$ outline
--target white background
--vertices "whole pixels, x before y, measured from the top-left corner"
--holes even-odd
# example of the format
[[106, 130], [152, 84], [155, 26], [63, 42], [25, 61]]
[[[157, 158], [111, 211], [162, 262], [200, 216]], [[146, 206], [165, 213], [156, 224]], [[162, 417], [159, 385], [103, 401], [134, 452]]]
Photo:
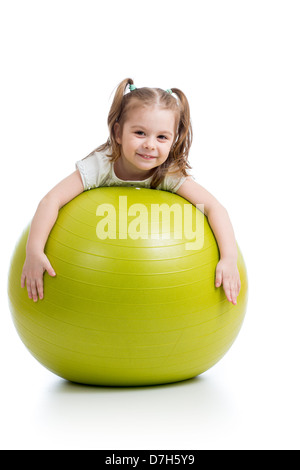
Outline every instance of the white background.
[[[300, 42], [300, 5], [298, 1], [238, 0], [234, 1], [120, 0], [0, 0], [1, 87], [1, 296], [1, 380], [0, 447], [7, 449], [299, 449], [299, 354], [300, 309], [299, 304], [299, 216], [300, 86], [299, 46]], [[31, 218], [41, 197], [60, 180], [73, 171], [75, 162], [107, 139], [106, 121], [113, 90], [126, 77], [134, 78], [136, 86], [179, 87], [187, 94], [191, 106], [194, 138], [190, 159], [196, 180], [213, 193], [228, 209], [247, 265], [249, 280], [249, 303], [244, 325], [233, 347], [217, 365], [197, 379], [168, 386], [122, 389], [76, 386], [61, 380], [38, 364], [21, 343], [12, 323], [7, 301], [7, 275], [11, 255], [18, 237]]]

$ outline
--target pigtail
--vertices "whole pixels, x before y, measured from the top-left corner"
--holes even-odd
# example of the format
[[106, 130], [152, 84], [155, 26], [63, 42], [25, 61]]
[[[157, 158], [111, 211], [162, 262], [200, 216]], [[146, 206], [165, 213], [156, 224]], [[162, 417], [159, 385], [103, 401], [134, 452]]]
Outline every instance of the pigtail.
[[180, 119], [178, 127], [178, 133], [177, 138], [174, 144], [173, 153], [174, 159], [179, 165], [181, 168], [181, 164], [187, 162], [189, 151], [191, 147], [193, 138], [193, 134], [190, 115], [190, 109], [188, 101], [185, 95], [181, 90], [176, 88], [172, 88], [172, 93], [176, 94], [179, 100], [180, 104], [181, 112]]
[[107, 121], [109, 132], [109, 137], [106, 143], [102, 144], [102, 145], [91, 152], [88, 156], [95, 152], [104, 152], [108, 151], [107, 156], [112, 158], [113, 161], [115, 161], [121, 156], [120, 145], [116, 141], [115, 137], [114, 126], [119, 120], [124, 108], [124, 98], [126, 94], [127, 88], [135, 82], [130, 78], [125, 79], [117, 86], [113, 100], [108, 116]]
[[133, 85], [133, 81], [131, 78], [127, 78], [120, 83], [117, 88], [114, 97], [109, 114], [108, 115], [108, 119], [107, 121], [110, 133], [112, 132], [113, 126], [118, 120], [122, 112], [123, 105], [123, 99], [127, 89], [130, 85]]

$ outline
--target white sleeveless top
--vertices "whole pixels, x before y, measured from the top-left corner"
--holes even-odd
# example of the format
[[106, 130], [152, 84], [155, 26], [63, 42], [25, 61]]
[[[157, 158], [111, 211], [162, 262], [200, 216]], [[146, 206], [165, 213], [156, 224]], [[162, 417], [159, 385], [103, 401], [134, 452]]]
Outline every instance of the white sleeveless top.
[[[150, 188], [152, 176], [146, 179], [139, 181], [135, 181], [123, 180], [117, 177], [114, 170], [114, 165], [111, 159], [103, 152], [96, 151], [81, 160], [76, 162], [76, 168], [79, 170], [85, 190], [96, 188], [102, 186], [126, 186]], [[176, 192], [185, 180], [188, 177], [181, 175], [167, 174], [164, 179], [156, 189], [164, 190], [172, 192]]]

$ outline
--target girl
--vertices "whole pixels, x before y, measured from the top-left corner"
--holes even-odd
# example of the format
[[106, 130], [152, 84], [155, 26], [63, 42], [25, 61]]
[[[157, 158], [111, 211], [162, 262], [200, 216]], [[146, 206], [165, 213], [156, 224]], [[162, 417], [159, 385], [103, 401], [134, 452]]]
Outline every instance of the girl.
[[240, 280], [237, 264], [237, 247], [232, 226], [226, 210], [215, 198], [192, 178], [187, 171], [191, 168], [188, 162], [188, 155], [192, 140], [189, 104], [183, 92], [176, 88], [166, 91], [156, 88], [136, 88], [132, 79], [124, 79], [118, 87], [108, 117], [108, 124], [110, 136], [106, 143], [95, 150], [84, 159], [76, 163], [76, 171], [55, 186], [40, 202], [31, 224], [26, 250], [26, 257], [21, 278], [21, 286], [27, 288], [29, 298], [35, 301], [43, 298], [43, 275], [46, 270], [50, 276], [56, 276], [55, 272], [44, 252], [44, 248], [50, 232], [57, 218], [59, 209], [82, 192], [100, 186], [137, 186], [170, 191], [178, 194], [195, 205], [204, 204], [204, 212], [215, 235], [220, 250], [220, 260], [216, 268], [215, 287], [223, 286], [227, 299], [235, 305], [240, 289]]

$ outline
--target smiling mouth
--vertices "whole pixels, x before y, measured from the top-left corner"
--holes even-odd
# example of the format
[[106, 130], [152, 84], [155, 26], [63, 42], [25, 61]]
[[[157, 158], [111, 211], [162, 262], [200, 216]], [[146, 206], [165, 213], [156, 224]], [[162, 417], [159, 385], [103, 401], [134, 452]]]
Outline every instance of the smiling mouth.
[[158, 157], [153, 156], [140, 154], [138, 153], [139, 156], [147, 160], [149, 160], [157, 158]]

